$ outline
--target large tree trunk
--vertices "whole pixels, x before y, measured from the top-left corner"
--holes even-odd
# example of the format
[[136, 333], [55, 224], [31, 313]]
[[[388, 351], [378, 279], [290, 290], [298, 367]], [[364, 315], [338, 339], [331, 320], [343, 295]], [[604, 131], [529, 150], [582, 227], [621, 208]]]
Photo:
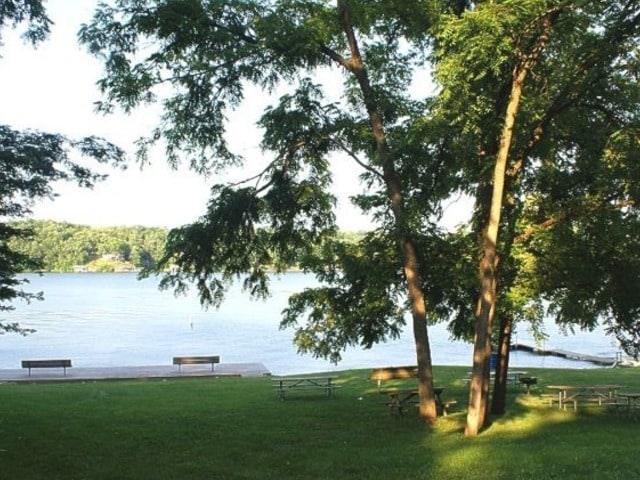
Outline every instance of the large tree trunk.
[[469, 397], [469, 402], [465, 435], [470, 436], [476, 436], [481, 428], [486, 423], [489, 391], [489, 362], [491, 351], [491, 331], [494, 314], [497, 277], [496, 273], [497, 263], [495, 242], [491, 243], [488, 234], [484, 234], [485, 242], [484, 254], [481, 263], [481, 294], [478, 303], [477, 316], [474, 341], [473, 364]]
[[340, 11], [342, 24], [351, 53], [351, 57], [347, 59], [328, 49], [323, 49], [324, 52], [354, 75], [362, 93], [364, 103], [368, 114], [374, 140], [376, 165], [382, 168], [382, 177], [385, 183], [398, 237], [398, 244], [402, 255], [404, 272], [406, 280], [408, 297], [411, 308], [418, 369], [419, 391], [419, 413], [421, 418], [430, 423], [434, 422], [437, 416], [429, 340], [427, 331], [426, 306], [419, 273], [417, 249], [407, 228], [402, 183], [396, 171], [390, 154], [383, 122], [379, 110], [375, 94], [372, 89], [359, 49], [351, 21], [349, 9], [344, 0], [338, 0], [337, 3]]
[[522, 53], [520, 61], [513, 70], [511, 88], [494, 168], [493, 179], [493, 189], [488, 223], [481, 240], [480, 281], [481, 288], [478, 302], [474, 344], [472, 375], [469, 397], [469, 403], [465, 435], [476, 436], [481, 428], [488, 422], [489, 362], [491, 351], [491, 335], [497, 300], [498, 262], [497, 245], [503, 198], [506, 170], [509, 153], [512, 142], [515, 124], [526, 77], [537, 61], [548, 42], [553, 22], [561, 9], [552, 9], [541, 18], [541, 30], [530, 52]]
[[527, 69], [514, 71], [514, 78], [494, 169], [492, 198], [488, 224], [481, 240], [480, 278], [481, 288], [476, 315], [477, 315], [474, 341], [473, 363], [467, 420], [465, 431], [466, 436], [476, 436], [487, 420], [489, 384], [489, 360], [491, 352], [491, 333], [496, 304], [498, 259], [497, 250], [497, 242], [502, 206], [506, 167], [524, 80], [526, 77]]

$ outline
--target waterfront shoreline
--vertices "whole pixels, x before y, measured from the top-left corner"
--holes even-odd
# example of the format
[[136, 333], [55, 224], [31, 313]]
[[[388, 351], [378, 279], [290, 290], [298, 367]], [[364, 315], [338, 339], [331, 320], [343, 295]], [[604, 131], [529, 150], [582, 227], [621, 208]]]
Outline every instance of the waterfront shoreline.
[[270, 371], [260, 362], [251, 363], [221, 363], [216, 365], [214, 370], [208, 367], [196, 366], [186, 366], [179, 370], [175, 367], [168, 365], [132, 366], [112, 367], [68, 367], [65, 375], [61, 369], [32, 369], [30, 376], [27, 369], [0, 369], [0, 383], [25, 383], [115, 380], [154, 379], [171, 379], [225, 377], [231, 376], [248, 377], [256, 377], [272, 375]]

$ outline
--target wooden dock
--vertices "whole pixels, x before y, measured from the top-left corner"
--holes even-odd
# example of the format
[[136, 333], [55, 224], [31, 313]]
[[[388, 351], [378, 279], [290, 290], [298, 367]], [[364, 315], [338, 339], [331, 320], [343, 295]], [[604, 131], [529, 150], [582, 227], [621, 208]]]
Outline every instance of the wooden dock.
[[523, 351], [544, 356], [553, 356], [560, 357], [572, 360], [583, 361], [605, 366], [614, 366], [618, 360], [615, 356], [598, 356], [579, 353], [569, 351], [560, 349], [544, 349], [519, 343], [515, 343], [511, 345], [511, 350], [516, 351]]

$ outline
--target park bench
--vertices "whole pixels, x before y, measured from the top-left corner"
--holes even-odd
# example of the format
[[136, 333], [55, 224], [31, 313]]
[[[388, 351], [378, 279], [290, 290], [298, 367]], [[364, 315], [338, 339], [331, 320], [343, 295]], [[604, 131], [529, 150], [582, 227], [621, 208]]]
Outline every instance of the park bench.
[[173, 365], [178, 365], [179, 371], [180, 373], [182, 365], [194, 365], [211, 364], [211, 371], [214, 371], [214, 363], [220, 363], [220, 356], [216, 355], [212, 355], [208, 356], [173, 356]]
[[31, 368], [63, 368], [63, 373], [66, 377], [66, 369], [71, 367], [71, 359], [44, 359], [42, 360], [22, 360], [22, 368], [27, 368], [29, 376], [31, 376]]

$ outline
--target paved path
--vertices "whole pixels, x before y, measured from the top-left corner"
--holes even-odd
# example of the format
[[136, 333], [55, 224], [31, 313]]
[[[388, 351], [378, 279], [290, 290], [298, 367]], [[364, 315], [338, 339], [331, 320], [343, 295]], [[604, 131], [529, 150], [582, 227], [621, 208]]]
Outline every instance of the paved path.
[[221, 363], [215, 365], [215, 369], [212, 373], [210, 366], [197, 366], [183, 365], [180, 373], [178, 367], [169, 365], [154, 366], [102, 367], [74, 367], [68, 368], [64, 377], [62, 368], [32, 369], [30, 377], [27, 369], [0, 369], [0, 382], [76, 381], [81, 381], [111, 379], [175, 378], [236, 376], [249, 377], [261, 376], [270, 374], [269, 370], [261, 363]]

